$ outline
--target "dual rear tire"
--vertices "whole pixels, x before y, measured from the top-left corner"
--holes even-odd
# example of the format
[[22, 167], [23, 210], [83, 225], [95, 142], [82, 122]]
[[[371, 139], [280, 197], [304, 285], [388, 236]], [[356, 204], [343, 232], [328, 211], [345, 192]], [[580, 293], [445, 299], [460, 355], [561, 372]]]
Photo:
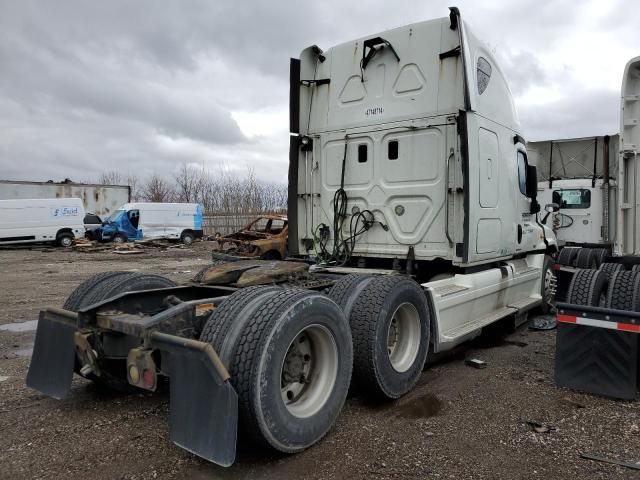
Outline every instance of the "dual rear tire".
[[257, 443], [288, 453], [301, 451], [318, 442], [333, 425], [343, 406], [352, 380], [369, 393], [378, 397], [397, 398], [409, 391], [416, 383], [423, 369], [429, 344], [430, 318], [424, 293], [417, 283], [406, 277], [348, 275], [337, 282], [327, 296], [316, 292], [272, 286], [248, 287], [235, 292], [212, 313], [199, 338], [212, 345], [229, 371], [232, 383], [238, 395], [242, 433]]
[[354, 357], [354, 382], [364, 393], [388, 399], [396, 399], [411, 390], [419, 378], [424, 367], [428, 351], [430, 336], [430, 315], [425, 294], [419, 285], [410, 278], [402, 276], [381, 276], [367, 277], [359, 275], [348, 275], [336, 283], [328, 293], [342, 308], [348, 318], [353, 339]]
[[327, 296], [310, 291], [267, 286], [244, 288], [234, 293], [210, 316], [199, 339], [212, 344], [229, 371], [232, 383], [238, 395], [241, 426], [243, 434], [257, 443], [288, 453], [301, 451], [316, 443], [327, 433], [339, 415], [346, 398], [351, 378], [353, 358], [353, 348], [349, 326], [342, 310]]

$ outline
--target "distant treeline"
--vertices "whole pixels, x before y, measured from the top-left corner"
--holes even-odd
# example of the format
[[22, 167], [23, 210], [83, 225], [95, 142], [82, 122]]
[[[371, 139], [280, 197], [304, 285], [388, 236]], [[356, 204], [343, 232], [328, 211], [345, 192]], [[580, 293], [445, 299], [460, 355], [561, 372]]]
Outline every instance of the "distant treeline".
[[258, 180], [253, 169], [248, 168], [246, 175], [240, 176], [228, 172], [222, 169], [217, 172], [212, 172], [184, 163], [173, 176], [162, 176], [154, 173], [143, 179], [131, 174], [124, 175], [117, 171], [105, 171], [98, 178], [99, 184], [130, 185], [132, 201], [165, 202], [185, 202], [202, 204], [207, 214], [219, 214], [244, 216], [248, 213], [286, 212], [287, 204], [287, 185]]

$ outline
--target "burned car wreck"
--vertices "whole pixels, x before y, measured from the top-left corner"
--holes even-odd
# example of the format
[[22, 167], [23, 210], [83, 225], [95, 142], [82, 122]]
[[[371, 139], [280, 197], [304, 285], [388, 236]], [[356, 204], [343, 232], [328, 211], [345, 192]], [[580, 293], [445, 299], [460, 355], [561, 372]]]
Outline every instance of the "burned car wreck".
[[269, 260], [280, 260], [286, 257], [288, 229], [288, 221], [286, 215], [263, 215], [256, 218], [239, 231], [216, 239], [217, 244], [212, 253], [214, 259], [251, 258], [259, 258]]

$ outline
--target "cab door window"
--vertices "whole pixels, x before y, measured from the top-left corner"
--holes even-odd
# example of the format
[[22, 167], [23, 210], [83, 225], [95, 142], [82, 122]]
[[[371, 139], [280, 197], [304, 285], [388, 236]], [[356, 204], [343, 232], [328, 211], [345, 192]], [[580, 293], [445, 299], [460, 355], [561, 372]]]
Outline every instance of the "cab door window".
[[591, 199], [591, 192], [587, 189], [564, 189], [560, 190], [554, 190], [552, 194], [552, 202], [558, 204], [561, 209], [587, 209], [590, 207]]
[[517, 154], [518, 179], [520, 192], [525, 196], [527, 191], [526, 188], [527, 162], [526, 155], [522, 151], [518, 151]]
[[129, 221], [133, 227], [133, 228], [138, 229], [139, 221], [139, 210], [135, 209], [137, 210], [131, 210], [127, 213]]

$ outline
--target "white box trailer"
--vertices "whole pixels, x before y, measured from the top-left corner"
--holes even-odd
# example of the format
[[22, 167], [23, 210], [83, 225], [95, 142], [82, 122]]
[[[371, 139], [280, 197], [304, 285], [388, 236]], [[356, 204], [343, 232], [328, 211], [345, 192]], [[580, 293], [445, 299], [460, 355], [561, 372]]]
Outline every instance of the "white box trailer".
[[131, 201], [131, 190], [129, 186], [123, 185], [108, 185], [77, 183], [53, 182], [39, 182], [0, 180], [0, 200], [20, 199], [67, 198], [81, 198], [86, 213], [93, 213], [103, 218], [108, 216], [122, 205]]
[[618, 151], [619, 135], [547, 140], [527, 143], [527, 148], [531, 161], [537, 165], [538, 179], [538, 194], [541, 204], [556, 203], [560, 210], [552, 215], [549, 224], [556, 234], [560, 246], [583, 246], [611, 248], [615, 237], [616, 228], [617, 188], [616, 175], [618, 164]]
[[51, 242], [66, 247], [71, 246], [75, 238], [82, 238], [85, 231], [83, 221], [85, 215], [82, 200], [78, 198], [61, 198], [59, 199], [36, 199], [0, 200], [0, 245], [43, 242]]

